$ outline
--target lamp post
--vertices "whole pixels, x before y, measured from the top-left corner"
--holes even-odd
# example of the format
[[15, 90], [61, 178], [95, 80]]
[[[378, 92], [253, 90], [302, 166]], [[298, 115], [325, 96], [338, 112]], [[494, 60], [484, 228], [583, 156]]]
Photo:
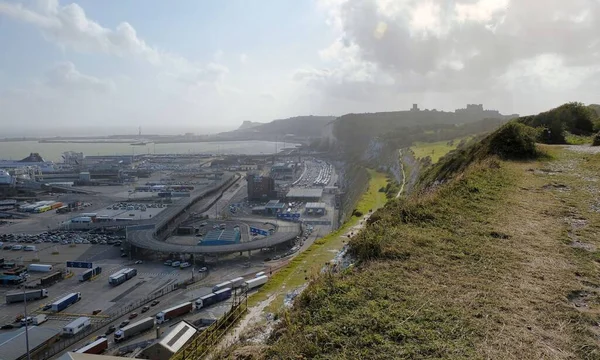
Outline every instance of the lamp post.
[[28, 333], [28, 329], [29, 323], [28, 325], [27, 308], [27, 300], [25, 291], [25, 287], [23, 286], [24, 306], [24, 313], [25, 325], [26, 345], [27, 360], [31, 360], [30, 355], [29, 344]]

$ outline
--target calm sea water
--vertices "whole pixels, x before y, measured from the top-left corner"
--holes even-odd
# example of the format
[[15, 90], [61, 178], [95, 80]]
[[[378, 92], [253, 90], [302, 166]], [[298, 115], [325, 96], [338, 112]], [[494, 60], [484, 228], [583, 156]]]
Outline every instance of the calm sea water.
[[22, 141], [18, 142], [0, 142], [0, 159], [7, 160], [19, 160], [34, 152], [39, 153], [45, 160], [58, 162], [62, 161], [62, 153], [69, 151], [82, 152], [86, 155], [109, 155], [138, 154], [173, 154], [196, 153], [241, 154], [271, 154], [286, 147], [292, 147], [296, 144], [262, 141], [237, 141], [215, 142], [160, 144], [151, 144], [133, 146], [127, 143], [40, 143], [33, 141]]

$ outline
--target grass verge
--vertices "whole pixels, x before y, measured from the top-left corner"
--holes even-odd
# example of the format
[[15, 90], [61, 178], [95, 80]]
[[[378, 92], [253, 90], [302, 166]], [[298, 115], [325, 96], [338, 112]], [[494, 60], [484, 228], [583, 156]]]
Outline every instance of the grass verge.
[[[360, 219], [353, 216], [337, 230], [317, 240], [306, 250], [292, 259], [288, 265], [274, 274], [267, 284], [248, 300], [249, 306], [253, 306], [265, 300], [273, 294], [277, 294], [275, 300], [265, 309], [269, 312], [276, 312], [282, 305], [286, 293], [306, 283], [310, 276], [321, 269], [325, 263], [331, 260], [348, 239], [342, 236], [348, 232], [350, 228], [356, 225]], [[386, 201], [385, 194], [378, 191], [387, 181], [385, 174], [369, 170], [369, 185], [367, 190], [361, 197], [355, 209], [366, 215], [370, 209], [374, 211], [384, 205]]]

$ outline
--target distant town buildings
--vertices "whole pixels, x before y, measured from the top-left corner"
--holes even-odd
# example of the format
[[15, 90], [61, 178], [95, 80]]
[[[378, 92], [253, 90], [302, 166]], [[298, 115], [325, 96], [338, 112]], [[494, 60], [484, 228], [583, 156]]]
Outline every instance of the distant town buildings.
[[[455, 109], [454, 114], [471, 118], [509, 118], [518, 117], [518, 114], [503, 115], [497, 110], [485, 110], [482, 104], [467, 104], [465, 108]], [[419, 109], [418, 104], [413, 104], [409, 112], [437, 112], [436, 109], [429, 110], [428, 108], [423, 110]]]

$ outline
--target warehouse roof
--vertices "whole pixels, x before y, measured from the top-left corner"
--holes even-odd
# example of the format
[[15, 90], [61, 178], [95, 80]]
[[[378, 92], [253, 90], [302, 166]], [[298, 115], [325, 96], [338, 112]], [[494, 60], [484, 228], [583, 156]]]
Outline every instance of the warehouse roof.
[[[22, 328], [15, 331], [8, 332], [0, 335], [0, 352], [2, 360], [14, 360], [26, 354], [26, 341], [25, 328]], [[61, 330], [43, 327], [31, 326], [28, 328], [29, 346], [30, 350], [33, 350], [60, 333]]]
[[308, 202], [305, 207], [307, 209], [321, 209], [326, 208], [326, 204], [322, 202]]
[[175, 353], [184, 346], [186, 342], [197, 332], [194, 327], [185, 321], [182, 321], [174, 327], [164, 338], [160, 340], [158, 344], [170, 351], [170, 352]]
[[322, 197], [323, 189], [319, 188], [291, 188], [287, 194], [288, 199], [289, 198], [318, 198]]
[[204, 236], [203, 241], [210, 241], [219, 240], [230, 241], [235, 242], [239, 240], [240, 235], [239, 231], [233, 230], [211, 230]]
[[280, 202], [277, 200], [272, 200], [268, 202], [265, 207], [267, 209], [283, 209], [285, 206], [285, 204]]

